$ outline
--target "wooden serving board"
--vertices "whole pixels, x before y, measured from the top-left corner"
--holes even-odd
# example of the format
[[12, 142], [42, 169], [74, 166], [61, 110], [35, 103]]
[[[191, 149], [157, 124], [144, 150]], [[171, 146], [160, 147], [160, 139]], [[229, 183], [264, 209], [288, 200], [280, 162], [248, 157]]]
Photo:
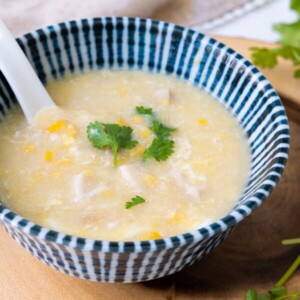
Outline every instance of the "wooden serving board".
[[[262, 72], [276, 89], [278, 93], [282, 96], [284, 100], [289, 102], [293, 106], [300, 109], [300, 79], [293, 78], [294, 69], [291, 62], [279, 58], [279, 65], [272, 69], [260, 69]], [[240, 53], [246, 58], [251, 61], [251, 51], [248, 49], [251, 47], [260, 47], [273, 48], [277, 46], [275, 44], [239, 38], [233, 38], [223, 37], [219, 36], [214, 38], [229, 46]]]
[[[292, 72], [288, 64], [282, 63], [273, 71], [264, 72], [280, 93], [289, 101], [284, 101], [290, 119], [291, 135], [291, 148], [289, 160], [284, 174], [274, 192], [260, 208], [240, 224], [224, 242], [208, 256], [193, 266], [171, 276], [145, 283], [129, 284], [111, 284], [90, 282], [70, 277], [52, 269], [35, 259], [8, 236], [2, 228], [0, 232], [0, 299], [7, 300], [21, 299], [26, 300], [57, 300], [122, 299], [126, 300], [169, 299], [244, 299], [245, 292], [250, 288], [266, 291], [271, 288], [300, 252], [300, 246], [281, 246], [281, 239], [300, 237], [300, 165], [299, 161], [300, 153], [300, 112], [295, 108], [300, 102], [300, 94], [297, 86], [300, 82], [292, 79]], [[219, 39], [248, 57], [248, 47], [260, 43], [239, 39], [220, 38]], [[290, 292], [300, 288], [300, 269], [288, 283]]]

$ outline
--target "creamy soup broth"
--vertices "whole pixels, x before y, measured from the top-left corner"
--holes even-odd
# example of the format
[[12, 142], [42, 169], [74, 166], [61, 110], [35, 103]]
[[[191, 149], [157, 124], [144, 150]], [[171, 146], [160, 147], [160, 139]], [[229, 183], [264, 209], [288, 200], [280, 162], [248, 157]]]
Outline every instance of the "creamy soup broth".
[[[244, 133], [234, 117], [208, 94], [191, 85], [172, 77], [135, 71], [103, 71], [74, 75], [49, 83], [47, 89], [57, 104], [58, 108], [46, 108], [39, 113], [31, 126], [26, 122], [19, 108], [14, 108], [0, 125], [0, 189], [3, 203], [15, 212], [40, 225], [65, 233], [88, 238], [119, 241], [155, 239], [183, 233], [208, 224], [226, 215], [233, 207], [241, 196], [248, 177], [250, 161], [250, 152]], [[95, 121], [130, 126], [133, 130], [133, 138], [138, 141], [138, 145], [132, 149], [121, 149], [118, 155], [118, 166], [114, 168], [112, 151], [108, 149], [102, 150], [93, 147], [87, 137], [87, 124]], [[159, 162], [151, 158], [143, 162], [143, 154], [154, 138], [154, 134], [149, 128], [149, 117], [135, 113], [135, 106], [151, 107], [161, 123], [177, 129], [171, 136], [174, 143], [174, 153], [165, 161]], [[137, 195], [146, 201], [126, 210], [125, 204]]]

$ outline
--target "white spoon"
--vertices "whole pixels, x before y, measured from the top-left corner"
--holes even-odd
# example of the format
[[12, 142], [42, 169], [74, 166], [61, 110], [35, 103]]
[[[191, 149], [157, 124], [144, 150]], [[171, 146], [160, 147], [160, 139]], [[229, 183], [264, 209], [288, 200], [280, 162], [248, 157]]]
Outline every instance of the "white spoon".
[[2, 21], [0, 19], [0, 68], [15, 94], [28, 121], [31, 122], [36, 113], [43, 108], [55, 105], [37, 76], [29, 62], [14, 38]]

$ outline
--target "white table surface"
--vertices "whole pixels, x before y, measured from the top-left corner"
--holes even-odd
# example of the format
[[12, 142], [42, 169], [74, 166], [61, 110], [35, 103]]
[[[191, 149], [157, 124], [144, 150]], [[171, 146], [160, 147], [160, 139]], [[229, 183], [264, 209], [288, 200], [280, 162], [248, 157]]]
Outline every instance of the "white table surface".
[[227, 23], [209, 30], [207, 33], [216, 35], [220, 35], [236, 37], [241, 37], [253, 39], [263, 40], [265, 41], [274, 42], [278, 39], [278, 35], [272, 29], [272, 25], [276, 23], [289, 22], [293, 22], [296, 18], [296, 14], [291, 11], [289, 7], [291, 2], [288, 0], [273, 0], [265, 5], [247, 13], [247, 14], [233, 20]]

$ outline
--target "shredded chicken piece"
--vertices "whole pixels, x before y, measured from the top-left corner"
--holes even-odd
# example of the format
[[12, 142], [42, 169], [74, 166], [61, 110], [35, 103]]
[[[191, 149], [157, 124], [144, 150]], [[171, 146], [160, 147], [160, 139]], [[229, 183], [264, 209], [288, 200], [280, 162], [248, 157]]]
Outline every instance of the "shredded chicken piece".
[[95, 184], [90, 176], [87, 172], [82, 172], [76, 175], [75, 175], [72, 181], [72, 187], [74, 191], [74, 196], [72, 200], [72, 201], [77, 202], [85, 200], [87, 200], [100, 193], [106, 188], [104, 184], [99, 184], [95, 185]]
[[123, 165], [118, 168], [118, 169], [122, 177], [135, 191], [136, 192], [141, 192], [142, 190], [141, 175], [139, 171], [134, 167], [136, 166], [127, 165]]
[[201, 199], [201, 191], [204, 187], [204, 183], [206, 182], [206, 178], [205, 176], [197, 175], [193, 171], [189, 165], [185, 164], [180, 169], [175, 166], [174, 167], [172, 173], [173, 176], [177, 183], [183, 190], [186, 194], [196, 199]]
[[158, 100], [163, 100], [170, 101], [171, 99], [171, 93], [169, 89], [167, 88], [162, 88], [155, 90], [155, 98]]

